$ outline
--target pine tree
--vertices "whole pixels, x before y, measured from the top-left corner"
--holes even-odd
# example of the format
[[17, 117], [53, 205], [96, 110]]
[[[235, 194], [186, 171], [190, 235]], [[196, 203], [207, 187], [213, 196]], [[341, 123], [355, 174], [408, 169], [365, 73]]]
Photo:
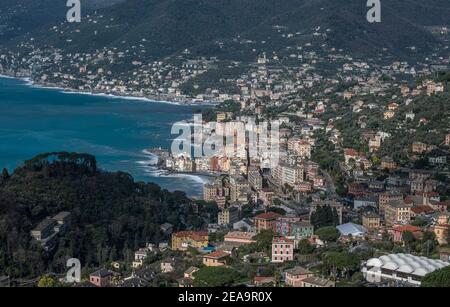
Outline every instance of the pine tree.
[[9, 178], [9, 174], [7, 169], [5, 168], [3, 168], [2, 173], [2, 179], [6, 180], [7, 179]]

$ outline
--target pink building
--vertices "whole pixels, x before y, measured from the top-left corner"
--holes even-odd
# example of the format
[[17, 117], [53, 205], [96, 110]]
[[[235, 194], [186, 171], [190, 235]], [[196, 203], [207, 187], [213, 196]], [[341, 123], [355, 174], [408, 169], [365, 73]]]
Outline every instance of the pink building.
[[92, 284], [98, 287], [106, 287], [110, 285], [111, 281], [113, 275], [111, 271], [105, 269], [101, 269], [91, 274], [89, 279]]
[[421, 236], [422, 232], [420, 228], [410, 225], [402, 225], [400, 226], [395, 226], [391, 231], [392, 238], [395, 243], [399, 243], [403, 241], [403, 233], [407, 231], [411, 232], [412, 233], [414, 237], [418, 238]]
[[298, 266], [293, 268], [285, 271], [285, 281], [286, 285], [293, 287], [301, 287], [302, 285], [302, 281], [307, 278], [309, 277], [313, 277], [314, 275], [313, 273], [306, 269]]
[[287, 261], [292, 261], [293, 259], [294, 247], [294, 241], [287, 239], [284, 237], [275, 237], [272, 241], [272, 262], [279, 263], [281, 263]]

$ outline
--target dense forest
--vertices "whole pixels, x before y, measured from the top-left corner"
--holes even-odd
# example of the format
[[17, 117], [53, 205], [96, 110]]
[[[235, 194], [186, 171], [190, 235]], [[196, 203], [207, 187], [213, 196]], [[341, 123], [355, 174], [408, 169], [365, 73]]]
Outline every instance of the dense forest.
[[[5, 169], [0, 177], [0, 275], [9, 275], [13, 277], [34, 277], [43, 273], [64, 271], [66, 260], [72, 257], [79, 258], [83, 266], [90, 267], [98, 266], [114, 260], [131, 260], [134, 250], [148, 243], [159, 243], [168, 239], [159, 228], [161, 224], [167, 222], [173, 225], [174, 230], [202, 227], [203, 223], [201, 216], [196, 210], [203, 210], [194, 205], [183, 192], [169, 192], [152, 183], [135, 182], [130, 175], [122, 172], [110, 173], [102, 171], [97, 168], [95, 157], [86, 154], [66, 153], [50, 153], [40, 155], [26, 162], [10, 174]], [[64, 235], [59, 236], [56, 247], [48, 252], [43, 249], [40, 243], [31, 238], [30, 231], [44, 219], [49, 216], [53, 216], [62, 211], [72, 212], [71, 225]]]
[[[144, 46], [152, 58], [163, 58], [188, 48], [200, 55], [215, 56], [226, 59], [232, 54], [233, 60], [254, 58], [253, 49], [263, 42], [267, 52], [279, 50], [303, 42], [304, 37], [298, 36], [299, 41], [282, 37], [277, 32], [280, 27], [288, 28], [292, 33], [311, 34], [316, 29], [330, 29], [330, 34], [325, 38], [330, 45], [337, 48], [343, 48], [356, 54], [377, 54], [384, 49], [395, 55], [411, 55], [407, 48], [414, 46], [418, 52], [430, 51], [438, 42], [435, 37], [423, 27], [447, 25], [450, 7], [447, 0], [429, 0], [426, 4], [418, 0], [409, 0], [407, 4], [399, 0], [392, 0], [383, 4], [383, 22], [375, 25], [367, 22], [365, 17], [368, 9], [365, 1], [327, 0], [207, 0], [128, 0], [113, 6], [101, 9], [96, 13], [92, 13], [92, 8], [105, 4], [105, 1], [91, 0], [88, 5], [83, 2], [83, 17], [89, 21], [78, 24], [60, 24], [64, 21], [66, 10], [65, 1], [51, 0], [40, 1], [22, 0], [7, 0], [5, 5], [0, 5], [0, 10], [5, 10], [5, 33], [0, 32], [0, 44], [8, 39], [13, 38], [11, 46], [21, 40], [33, 37], [38, 45], [60, 47], [68, 51], [90, 51], [99, 50], [107, 46], [120, 48], [126, 40], [125, 49], [134, 44]], [[49, 31], [49, 24], [59, 24], [62, 31]], [[251, 45], [245, 44], [235, 38], [253, 41]], [[89, 19], [96, 15], [95, 24]], [[109, 0], [108, 5], [118, 2]], [[217, 42], [227, 42], [224, 46]]]

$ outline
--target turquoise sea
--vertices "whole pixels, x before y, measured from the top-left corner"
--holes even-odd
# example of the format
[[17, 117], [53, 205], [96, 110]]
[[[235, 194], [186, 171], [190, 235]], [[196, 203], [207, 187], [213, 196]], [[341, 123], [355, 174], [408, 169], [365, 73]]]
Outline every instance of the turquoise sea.
[[170, 148], [171, 140], [177, 136], [171, 134], [171, 125], [178, 121], [191, 118], [193, 111], [199, 107], [156, 102], [80, 94], [66, 93], [56, 89], [47, 89], [30, 86], [26, 81], [6, 78], [0, 78], [0, 168], [14, 169], [24, 161], [40, 153], [54, 151], [72, 151], [94, 154], [101, 169], [112, 171], [120, 170], [132, 174], [136, 179], [156, 183], [169, 190], [182, 190], [192, 197], [201, 195], [203, 183], [208, 179], [198, 176], [161, 173], [154, 165], [156, 158], [145, 150], [154, 147]]

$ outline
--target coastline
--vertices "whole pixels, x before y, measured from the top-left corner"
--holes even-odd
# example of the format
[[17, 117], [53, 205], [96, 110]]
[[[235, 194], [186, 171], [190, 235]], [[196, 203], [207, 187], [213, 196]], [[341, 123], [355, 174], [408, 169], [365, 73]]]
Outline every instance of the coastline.
[[181, 177], [183, 176], [188, 177], [192, 177], [196, 178], [204, 184], [212, 181], [221, 175], [217, 173], [207, 172], [198, 172], [178, 171], [172, 170], [165, 167], [161, 164], [161, 155], [155, 152], [152, 152], [151, 149], [145, 149], [141, 152], [151, 159], [147, 161], [142, 161], [138, 162], [149, 168], [154, 168], [159, 173], [158, 177]]
[[[149, 102], [164, 103], [179, 106], [193, 107], [194, 104], [166, 101], [151, 100], [151, 99], [142, 97], [122, 96], [103, 93], [94, 93], [71, 90], [56, 86], [47, 86], [47, 84], [38, 84], [32, 81], [31, 78], [24, 76], [16, 76], [0, 74], [0, 78], [21, 81], [17, 84], [28, 88], [47, 89], [66, 94], [76, 94], [108, 98], [130, 100], [134, 100], [137, 102]], [[186, 179], [189, 183], [189, 188], [184, 189], [182, 184], [176, 189], [186, 192], [190, 198], [199, 198], [202, 193], [202, 185], [210, 181], [211, 177], [205, 174], [185, 173], [170, 172], [158, 166], [157, 169], [150, 169], [150, 172], [145, 172], [144, 177], [148, 176], [158, 178], [156, 177], [164, 178], [187, 177]], [[152, 161], [145, 160], [148, 159], [152, 160], [153, 155], [144, 149], [143, 151], [145, 158], [140, 161], [135, 162], [142, 162], [144, 168], [150, 166]], [[195, 182], [199, 185], [195, 190], [191, 191], [191, 182]], [[150, 178], [143, 178], [142, 180], [149, 182], [156, 182]], [[126, 167], [123, 171], [130, 171]], [[161, 186], [159, 182], [157, 184]]]
[[62, 93], [67, 94], [74, 94], [96, 96], [104, 97], [114, 99], [120, 99], [138, 101], [155, 103], [163, 103], [182, 106], [201, 106], [212, 107], [218, 105], [218, 102], [204, 101], [198, 101], [194, 99], [178, 99], [175, 97], [163, 95], [168, 98], [163, 98], [160, 96], [134, 96], [129, 94], [110, 91], [84, 91], [72, 88], [61, 87], [57, 84], [51, 83], [38, 83], [34, 81], [28, 76], [19, 76], [8, 74], [0, 73], [0, 78], [20, 80], [26, 82], [26, 85], [31, 87], [43, 89], [58, 90]]

